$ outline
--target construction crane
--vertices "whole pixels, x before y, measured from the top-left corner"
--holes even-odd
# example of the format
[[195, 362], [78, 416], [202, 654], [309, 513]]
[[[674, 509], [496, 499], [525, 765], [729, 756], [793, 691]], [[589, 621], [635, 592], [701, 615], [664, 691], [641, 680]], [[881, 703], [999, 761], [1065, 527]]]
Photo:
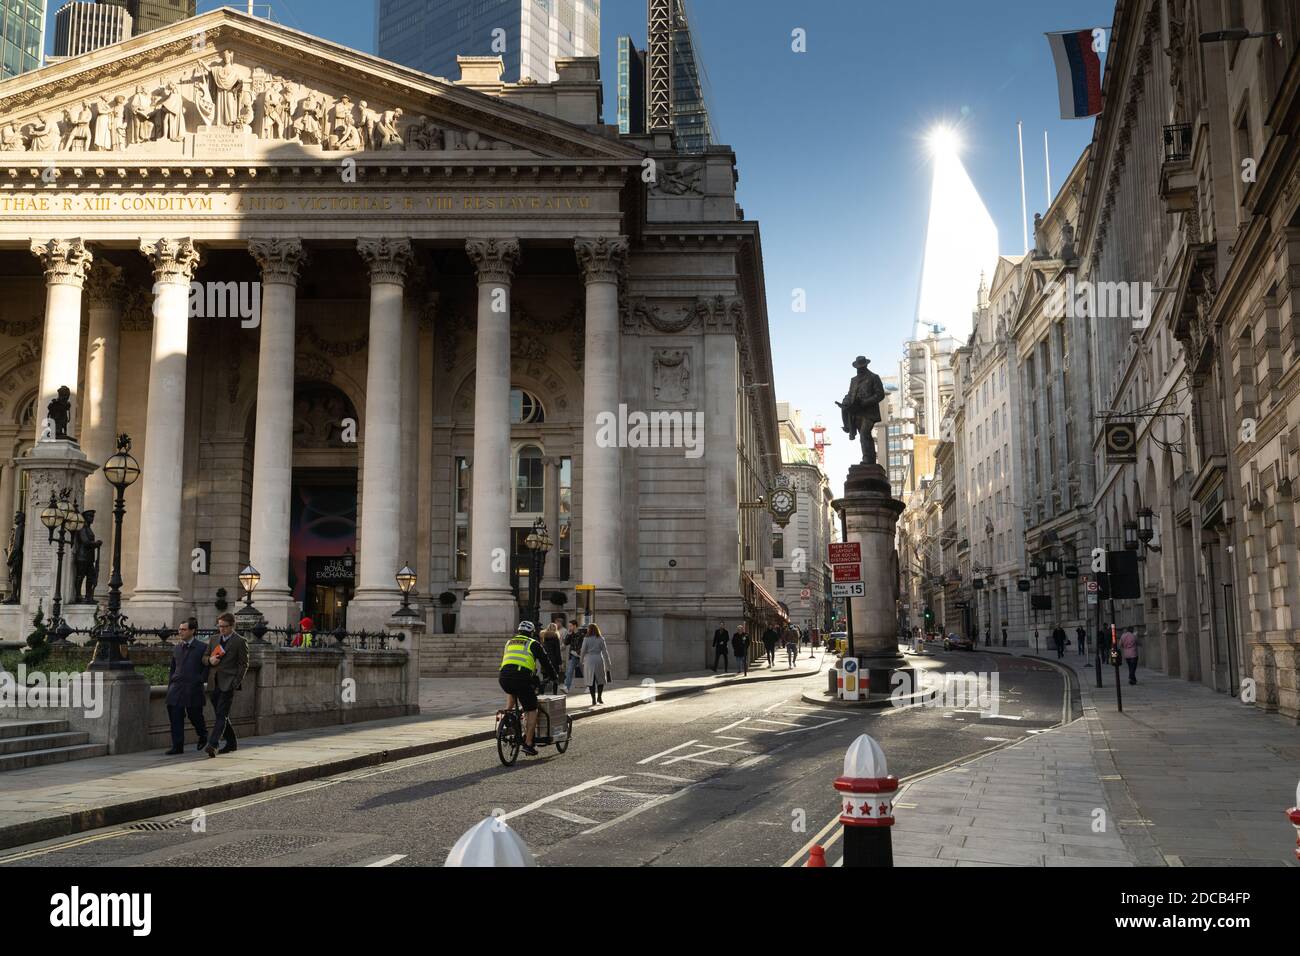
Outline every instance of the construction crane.
[[819, 418], [811, 429], [814, 439], [814, 448], [820, 465], [825, 465], [825, 450], [831, 443], [826, 441], [825, 437], [826, 429]]

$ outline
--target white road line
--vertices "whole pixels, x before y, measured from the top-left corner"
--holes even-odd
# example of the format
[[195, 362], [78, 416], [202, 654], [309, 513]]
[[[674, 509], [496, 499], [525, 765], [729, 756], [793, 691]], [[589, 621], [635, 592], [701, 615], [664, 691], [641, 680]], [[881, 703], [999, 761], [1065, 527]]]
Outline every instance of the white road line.
[[381, 867], [385, 867], [406, 858], [406, 854], [395, 854], [364, 865], [368, 868]]
[[731, 750], [746, 755], [753, 755], [752, 751], [737, 750], [738, 744], [732, 744], [708, 748], [704, 749], [693, 754], [670, 758], [662, 764], [666, 766], [678, 761], [690, 758], [695, 759], [714, 752]]
[[540, 812], [574, 823], [586, 826], [596, 825], [598, 821], [587, 818], [571, 812], [550, 807], [545, 807], [540, 810]]
[[687, 778], [650, 772], [634, 772], [638, 775], [646, 776], [666, 780], [673, 782], [686, 783], [688, 784], [697, 782], [697, 781]]
[[528, 813], [545, 805], [583, 791], [625, 778], [621, 776], [603, 776], [541, 799], [509, 813], [502, 815], [498, 819], [505, 821]]
[[630, 795], [643, 797], [649, 799], [654, 799], [657, 795], [622, 787], [607, 785], [602, 788], [603, 790], [616, 792]]
[[768, 723], [781, 724], [787, 726], [805, 726], [796, 722], [778, 720], [766, 718], [758, 718], [759, 722]]
[[638, 761], [638, 765], [643, 765], [688, 746], [699, 742], [695, 739], [661, 752], [645, 759]]
[[738, 720], [737, 720], [730, 724], [724, 726], [713, 731], [714, 734], [718, 734], [744, 723], [750, 719], [749, 717], [744, 717]]
[[724, 735], [718, 734], [719, 739], [730, 740], [739, 742], [743, 742], [748, 740], [751, 738], [737, 737], [728, 735]]
[[785, 735], [807, 731], [824, 727], [847, 720], [849, 718], [841, 718], [825, 722], [814, 727], [802, 727], [792, 730], [782, 731], [777, 735]]
[[693, 762], [698, 762], [704, 764], [723, 767], [729, 767], [733, 765], [724, 762], [692, 757], [685, 757], [684, 759]]
[[[765, 732], [779, 732], [776, 728], [760, 727], [752, 725], [749, 725], [739, 729], [748, 731]], [[747, 738], [740, 738], [723, 735], [717, 735], [725, 739], [738, 740]]]
[[757, 764], [769, 758], [771, 754], [760, 754], [747, 758], [735, 764], [737, 768], [746, 768]]
[[583, 832], [583, 835], [595, 834], [634, 817], [639, 814], [685, 795], [701, 784], [695, 783], [676, 792], [658, 797], [620, 816]]

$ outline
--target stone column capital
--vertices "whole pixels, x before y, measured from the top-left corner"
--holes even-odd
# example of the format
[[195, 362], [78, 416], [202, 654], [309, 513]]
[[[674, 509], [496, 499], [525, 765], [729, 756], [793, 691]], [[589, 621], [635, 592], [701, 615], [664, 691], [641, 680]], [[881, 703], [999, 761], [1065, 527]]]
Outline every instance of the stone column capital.
[[81, 238], [53, 239], [44, 242], [36, 241], [31, 242], [31, 252], [41, 260], [48, 285], [71, 285], [79, 288], [83, 286], [89, 268], [94, 257]]
[[261, 269], [263, 283], [277, 283], [296, 285], [300, 270], [308, 260], [309, 256], [303, 242], [296, 238], [255, 238], [248, 241], [249, 252]]
[[125, 287], [122, 269], [105, 259], [96, 259], [89, 269], [84, 287], [85, 293], [91, 306], [120, 305], [124, 299]]
[[598, 237], [596, 238], [576, 238], [575, 243], [575, 252], [580, 266], [587, 282], [618, 282], [625, 270], [629, 248], [629, 243], [627, 237]]
[[479, 283], [489, 282], [505, 285], [510, 284], [521, 253], [519, 240], [515, 239], [467, 239], [465, 251], [477, 269]]
[[201, 260], [200, 250], [191, 238], [161, 238], [157, 240], [140, 239], [140, 252], [150, 261], [156, 283], [189, 284]]
[[372, 238], [361, 237], [357, 241], [358, 252], [365, 261], [370, 271], [371, 284], [384, 282], [403, 285], [414, 260], [414, 249], [411, 239], [394, 239], [386, 237]]

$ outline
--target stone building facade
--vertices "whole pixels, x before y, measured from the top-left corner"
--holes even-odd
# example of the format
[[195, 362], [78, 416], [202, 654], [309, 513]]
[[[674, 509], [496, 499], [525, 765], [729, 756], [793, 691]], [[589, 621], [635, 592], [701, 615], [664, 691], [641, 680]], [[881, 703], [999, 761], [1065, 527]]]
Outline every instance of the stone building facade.
[[[71, 389], [71, 434], [93, 466], [109, 458], [118, 432], [131, 434], [144, 476], [127, 492], [122, 568], [132, 621], [147, 627], [211, 611], [222, 587], [235, 602], [237, 572], [250, 561], [262, 575], [256, 602], [272, 624], [290, 624], [302, 609], [353, 628], [381, 626], [400, 604], [393, 574], [406, 562], [418, 573], [417, 607], [445, 591], [458, 633], [492, 637], [512, 630], [526, 595], [527, 531], [544, 519], [554, 543], [543, 568], [544, 607], [573, 613], [576, 584], [595, 585], [597, 611], [621, 673], [694, 667], [709, 623], [755, 612], [752, 582], [770, 567], [771, 517], [749, 503], [771, 488], [780, 454], [772, 382], [759, 229], [737, 207], [735, 154], [721, 146], [681, 162], [667, 137], [622, 137], [601, 122], [601, 87], [595, 59], [559, 60], [555, 84], [502, 84], [500, 59], [464, 58], [460, 82], [450, 83], [225, 8], [0, 83], [0, 276], [1, 538], [16, 512], [27, 512], [29, 548], [40, 509], [22, 462], [52, 453], [45, 409], [61, 384]], [[0, 630], [11, 639], [51, 587], [27, 566], [15, 605], [0, 606]], [[107, 558], [112, 499], [103, 475], [90, 475], [83, 491]], [[94, 608], [70, 607], [76, 625]]]

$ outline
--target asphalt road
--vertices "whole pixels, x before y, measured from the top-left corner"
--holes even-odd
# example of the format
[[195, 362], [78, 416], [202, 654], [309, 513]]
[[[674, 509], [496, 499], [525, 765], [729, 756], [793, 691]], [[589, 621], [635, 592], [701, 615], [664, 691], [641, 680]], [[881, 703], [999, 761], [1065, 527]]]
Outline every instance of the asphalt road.
[[727, 687], [581, 720], [566, 755], [547, 748], [507, 769], [499, 765], [494, 743], [478, 744], [240, 799], [176, 818], [160, 818], [0, 852], [0, 865], [15, 866], [426, 866], [441, 865], [458, 836], [485, 817], [502, 814], [545, 866], [780, 866], [839, 813], [833, 785], [847, 747], [860, 733], [869, 733], [883, 746], [892, 773], [903, 778], [1048, 728], [1062, 720], [1064, 679], [1046, 664], [976, 652], [934, 654], [923, 666], [949, 671], [998, 672], [997, 717], [966, 706], [891, 708], [867, 712], [804, 703], [800, 690], [824, 687], [825, 676]]

